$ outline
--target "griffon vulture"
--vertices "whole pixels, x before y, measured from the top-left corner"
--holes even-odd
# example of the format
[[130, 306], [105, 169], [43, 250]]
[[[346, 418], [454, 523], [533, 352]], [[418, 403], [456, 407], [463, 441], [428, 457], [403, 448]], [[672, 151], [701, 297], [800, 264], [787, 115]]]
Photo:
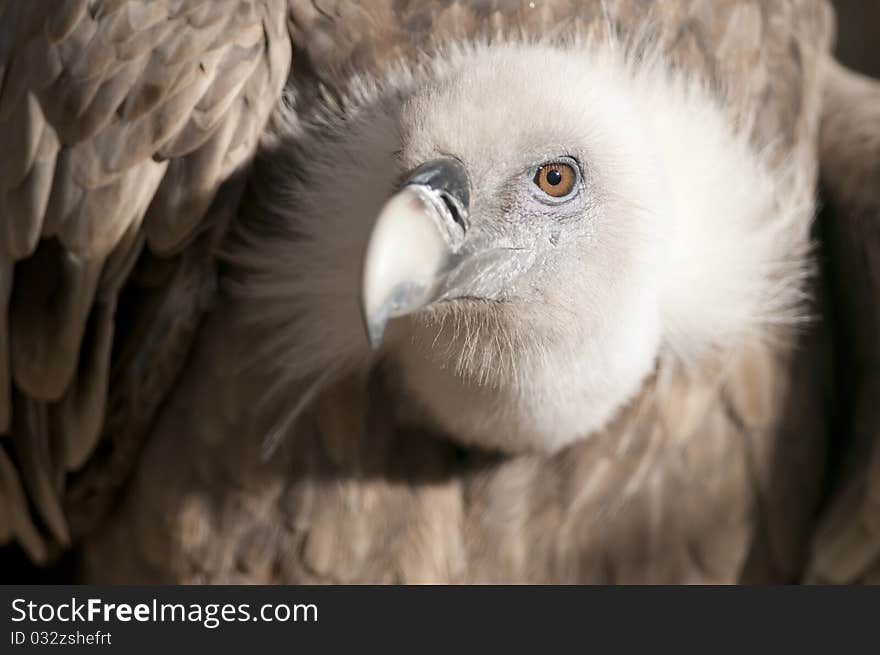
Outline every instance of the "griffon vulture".
[[[822, 0], [505, 1], [161, 0], [5, 0], [0, 6], [0, 281], [0, 539], [16, 541], [37, 564], [49, 566], [68, 551], [75, 580], [100, 582], [692, 582], [877, 580], [880, 564], [877, 337], [880, 246], [880, 87], [833, 61], [834, 13]], [[816, 227], [820, 173], [828, 218]]]

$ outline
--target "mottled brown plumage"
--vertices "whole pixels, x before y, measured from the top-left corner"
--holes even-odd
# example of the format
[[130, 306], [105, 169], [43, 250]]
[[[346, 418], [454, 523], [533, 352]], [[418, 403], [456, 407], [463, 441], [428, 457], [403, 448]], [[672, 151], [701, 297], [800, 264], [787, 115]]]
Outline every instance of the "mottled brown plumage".
[[[150, 268], [153, 255], [168, 256], [185, 249], [211, 220], [205, 214], [220, 185], [251, 156], [288, 73], [289, 49], [282, 1], [161, 2], [68, 0], [51, 4], [13, 1], [0, 4], [0, 118], [5, 154], [0, 163], [0, 292], [4, 317], [0, 325], [0, 433], [10, 433], [25, 485], [53, 539], [65, 545], [71, 540], [62, 505], [68, 472], [79, 470], [93, 453], [104, 423], [106, 406], [122, 402], [109, 389], [112, 349], [137, 350], [151, 360], [146, 370], [122, 372], [124, 393], [153, 410], [172, 379], [156, 384], [153, 379], [180, 365], [168, 362], [185, 354], [180, 332], [191, 333], [195, 317], [186, 306], [198, 303], [197, 289], [169, 315], [162, 303], [175, 294], [173, 277], [131, 316], [125, 317], [123, 333], [116, 332], [119, 297], [127, 282], [133, 293], [131, 271], [143, 251], [142, 268]], [[45, 556], [22, 507], [6, 530], [21, 536], [36, 560]], [[18, 484], [8, 472], [5, 495], [14, 494]], [[140, 407], [124, 420], [137, 423]]]
[[880, 395], [880, 228], [880, 84], [829, 61], [821, 135], [822, 173], [832, 211], [827, 227], [832, 286], [838, 322], [838, 347], [841, 363], [840, 421], [835, 439], [848, 445], [834, 480], [835, 492], [824, 513], [813, 541], [807, 580], [826, 583], [880, 583], [880, 412], [876, 403]]
[[[602, 433], [553, 455], [501, 456], [462, 448], [414, 423], [398, 402], [393, 369], [341, 381], [325, 392], [271, 459], [261, 449], [280, 407], [259, 402], [272, 382], [267, 373], [243, 366], [255, 340], [272, 337], [232, 320], [242, 307], [217, 288], [214, 249], [235, 217], [242, 181], [229, 173], [248, 161], [280, 94], [293, 50], [291, 86], [295, 114], [307, 117], [319, 103], [341, 102], [348, 74], [375, 72], [395, 56], [413, 57], [445, 39], [510, 32], [546, 35], [571, 29], [628, 36], [647, 25], [677, 65], [709, 82], [724, 102], [758, 117], [751, 136], [758, 149], [773, 146], [777, 163], [794, 158], [808, 178], [817, 172], [820, 116], [824, 115], [821, 168], [841, 206], [862, 208], [842, 220], [840, 253], [852, 253], [880, 209], [855, 197], [871, 184], [850, 185], [849, 164], [864, 181], [877, 177], [875, 152], [841, 140], [827, 117], [836, 110], [847, 126], [855, 103], [833, 104], [837, 88], [824, 80], [834, 22], [824, 1], [691, 0], [578, 2], [571, 0], [392, 1], [356, 2], [289, 0], [286, 8], [269, 0], [215, 2], [82, 0], [62, 2], [48, 17], [27, 2], [0, 4], [0, 132], [13, 146], [0, 165], [0, 305], [10, 308], [0, 328], [0, 433], [11, 433], [0, 459], [0, 539], [15, 537], [37, 561], [72, 539], [81, 546], [81, 580], [122, 582], [717, 582], [798, 580], [809, 555], [811, 577], [836, 581], [871, 579], [866, 556], [853, 571], [838, 546], [843, 534], [863, 554], [880, 549], [869, 490], [880, 474], [864, 466], [829, 519], [808, 554], [813, 520], [822, 492], [831, 397], [827, 326], [821, 319], [799, 330], [792, 345], [756, 344], [686, 370], [660, 370], [625, 411]], [[863, 333], [864, 361], [873, 361], [876, 343]], [[877, 295], [876, 277], [863, 277], [865, 299]], [[877, 442], [874, 422], [862, 436], [866, 449]], [[871, 419], [870, 384], [864, 384], [864, 415]], [[36, 527], [23, 500], [27, 493], [40, 517]], [[819, 291], [814, 312], [825, 313]]]

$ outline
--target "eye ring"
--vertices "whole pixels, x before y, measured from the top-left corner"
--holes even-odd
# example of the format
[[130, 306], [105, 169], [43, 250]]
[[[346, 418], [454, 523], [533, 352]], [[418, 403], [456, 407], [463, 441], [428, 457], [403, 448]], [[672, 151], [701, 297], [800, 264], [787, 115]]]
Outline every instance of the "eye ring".
[[562, 201], [570, 197], [576, 192], [579, 181], [579, 175], [577, 163], [568, 158], [547, 162], [538, 166], [532, 179], [533, 183], [542, 195], [554, 201]]

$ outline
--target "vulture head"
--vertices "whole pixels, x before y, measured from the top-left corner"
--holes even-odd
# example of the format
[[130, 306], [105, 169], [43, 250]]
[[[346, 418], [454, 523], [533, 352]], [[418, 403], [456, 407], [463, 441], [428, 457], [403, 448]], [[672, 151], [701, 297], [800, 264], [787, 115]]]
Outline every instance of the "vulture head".
[[659, 56], [630, 59], [611, 46], [495, 44], [447, 50], [424, 66], [398, 65], [378, 83], [354, 80], [342, 111], [325, 109], [310, 125], [292, 125], [262, 161], [257, 191], [263, 224], [288, 234], [250, 249], [248, 294], [260, 300], [257, 320], [283, 325], [284, 343], [272, 352], [302, 379], [380, 363], [394, 370], [403, 397], [444, 432], [463, 442], [507, 451], [554, 450], [601, 429], [638, 391], [657, 368], [722, 352], [727, 344], [794, 317], [802, 262], [797, 239], [780, 239], [798, 212], [776, 208], [774, 184], [746, 139], [698, 83], [672, 72]]

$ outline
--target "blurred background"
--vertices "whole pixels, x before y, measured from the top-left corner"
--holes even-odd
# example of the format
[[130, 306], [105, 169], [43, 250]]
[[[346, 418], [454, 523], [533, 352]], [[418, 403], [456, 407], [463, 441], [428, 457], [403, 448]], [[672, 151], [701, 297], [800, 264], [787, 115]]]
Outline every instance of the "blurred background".
[[880, 79], [880, 0], [834, 0], [838, 23], [838, 33], [836, 47], [837, 56], [845, 65]]

